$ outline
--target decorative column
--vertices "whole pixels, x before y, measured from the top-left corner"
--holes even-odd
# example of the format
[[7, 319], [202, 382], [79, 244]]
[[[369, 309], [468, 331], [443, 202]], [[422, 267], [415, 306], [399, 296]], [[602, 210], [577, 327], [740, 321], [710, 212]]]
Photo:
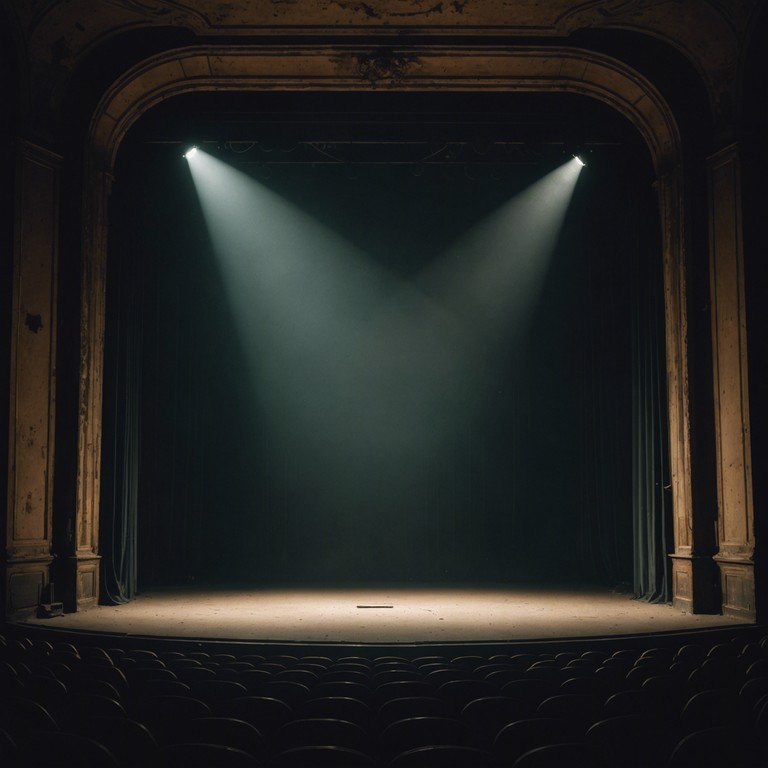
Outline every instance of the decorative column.
[[18, 140], [17, 161], [12, 319], [11, 325], [9, 451], [6, 547], [6, 610], [8, 619], [19, 618], [35, 609], [50, 581], [55, 410], [56, 298], [58, 250], [60, 157], [24, 140]]
[[696, 473], [703, 471], [693, 449], [695, 429], [692, 423], [688, 310], [687, 259], [685, 227], [686, 218], [681, 181], [681, 169], [679, 165], [659, 175], [657, 186], [661, 222], [664, 269], [664, 278], [670, 465], [674, 522], [674, 552], [671, 556], [672, 566], [672, 598], [674, 607], [692, 613], [719, 613], [719, 600], [716, 568], [712, 557], [715, 551], [715, 539], [711, 524], [712, 516], [696, 482]]
[[719, 553], [714, 557], [719, 567], [724, 613], [755, 621], [754, 522], [747, 366], [746, 318], [741, 215], [741, 174], [737, 144], [732, 144], [708, 158], [708, 181], [710, 236], [710, 271], [717, 472]]
[[81, 285], [81, 332], [78, 443], [77, 493], [74, 537], [68, 559], [68, 594], [74, 597], [66, 609], [79, 610], [97, 605], [100, 585], [99, 513], [102, 423], [102, 396], [105, 320], [107, 237], [107, 207], [112, 178], [92, 154], [86, 164], [83, 212], [83, 243]]

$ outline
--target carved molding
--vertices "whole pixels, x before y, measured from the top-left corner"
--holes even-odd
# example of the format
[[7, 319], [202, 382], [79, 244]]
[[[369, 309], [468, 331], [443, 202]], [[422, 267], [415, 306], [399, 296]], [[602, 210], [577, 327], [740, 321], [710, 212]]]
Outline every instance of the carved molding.
[[400, 54], [388, 48], [381, 48], [371, 53], [362, 53], [357, 56], [357, 66], [361, 78], [369, 82], [373, 89], [380, 83], [384, 82], [391, 86], [401, 83], [418, 63], [418, 58], [412, 54]]
[[158, 103], [176, 95], [196, 91], [236, 91], [278, 88], [285, 90], [368, 90], [379, 75], [392, 90], [429, 90], [502, 91], [507, 90], [581, 93], [609, 104], [635, 124], [647, 142], [657, 173], [676, 167], [679, 144], [678, 128], [672, 113], [656, 89], [635, 71], [614, 58], [571, 47], [488, 46], [467, 48], [440, 46], [395, 47], [384, 51], [356, 47], [196, 46], [162, 53], [127, 71], [105, 94], [95, 112], [90, 131], [89, 146], [103, 168], [112, 169], [120, 141], [139, 116]]
[[105, 0], [97, 4], [89, 0], [53, 0], [44, 4], [10, 0], [36, 80], [31, 85], [33, 104], [60, 103], [54, 96], [86, 56], [118, 35], [141, 29], [175, 28], [187, 30], [200, 38], [250, 36], [300, 36], [306, 39], [364, 35], [394, 42], [405, 34], [424, 36], [459, 35], [481, 38], [501, 34], [518, 37], [566, 37], [582, 29], [620, 29], [656, 38], [682, 52], [698, 70], [709, 92], [713, 113], [732, 114], [731, 97], [747, 31], [761, 0], [675, 0], [536, 0], [364, 0], [291, 0], [280, 2], [221, 3], [214, 0]]

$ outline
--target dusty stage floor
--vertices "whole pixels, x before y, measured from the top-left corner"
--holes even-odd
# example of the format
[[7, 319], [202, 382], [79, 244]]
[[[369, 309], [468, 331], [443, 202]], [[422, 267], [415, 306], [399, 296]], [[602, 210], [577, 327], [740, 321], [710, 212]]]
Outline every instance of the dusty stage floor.
[[667, 605], [652, 605], [631, 599], [629, 595], [603, 591], [559, 591], [539, 589], [351, 589], [185, 590], [146, 593], [126, 605], [99, 607], [50, 619], [30, 619], [27, 623], [55, 629], [129, 635], [276, 642], [380, 644], [415, 643], [473, 643], [627, 635], [744, 626], [738, 620], [723, 616], [689, 615]]

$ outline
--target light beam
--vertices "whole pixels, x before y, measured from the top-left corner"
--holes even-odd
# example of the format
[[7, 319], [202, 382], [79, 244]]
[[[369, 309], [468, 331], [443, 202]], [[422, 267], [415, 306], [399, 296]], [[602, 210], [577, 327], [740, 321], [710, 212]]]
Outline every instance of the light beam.
[[457, 313], [478, 339], [484, 340], [487, 347], [492, 348], [495, 341], [523, 335], [538, 299], [583, 164], [573, 158], [521, 192], [464, 235], [437, 264], [422, 275], [419, 282], [427, 293]]
[[372, 262], [364, 252], [252, 178], [200, 150], [186, 155], [247, 359], [252, 386], [276, 448], [302, 470], [303, 495], [315, 509], [355, 516], [363, 508], [374, 518], [409, 508], [424, 488], [424, 479], [442, 463], [476, 416], [479, 397], [492, 378], [492, 350], [485, 341], [520, 332], [535, 305], [581, 167], [574, 159], [534, 184], [463, 236], [416, 284], [403, 282]]

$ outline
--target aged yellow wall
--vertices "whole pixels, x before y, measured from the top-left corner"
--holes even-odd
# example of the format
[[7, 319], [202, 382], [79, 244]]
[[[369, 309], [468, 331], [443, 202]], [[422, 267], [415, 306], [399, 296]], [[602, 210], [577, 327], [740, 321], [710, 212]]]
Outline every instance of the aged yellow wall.
[[8, 610], [10, 614], [34, 608], [42, 591], [48, 585], [51, 547], [54, 433], [56, 323], [56, 278], [58, 251], [59, 172], [60, 158], [29, 143], [18, 142], [14, 259], [13, 314], [12, 320], [8, 504], [6, 593]]

